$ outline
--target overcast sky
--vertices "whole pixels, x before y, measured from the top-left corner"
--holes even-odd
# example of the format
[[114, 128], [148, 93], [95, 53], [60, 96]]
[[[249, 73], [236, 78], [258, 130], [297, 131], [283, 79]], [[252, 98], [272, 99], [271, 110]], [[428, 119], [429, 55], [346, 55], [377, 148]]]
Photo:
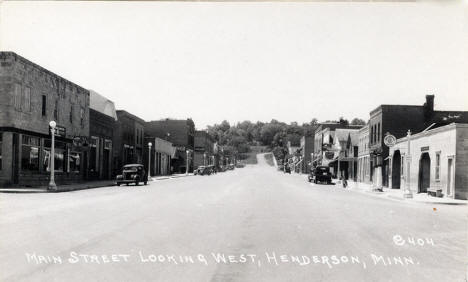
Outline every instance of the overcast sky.
[[146, 120], [165, 118], [193, 118], [198, 129], [227, 119], [230, 123], [245, 120], [268, 121], [273, 118], [287, 122], [306, 122], [315, 117], [322, 121], [339, 117], [368, 119], [370, 111], [381, 104], [424, 104], [425, 94], [435, 94], [436, 109], [453, 110], [468, 110], [468, 24], [467, 1], [449, 4], [405, 3], [236, 3], [142, 2], [138, 3], [120, 2], [3, 2], [0, 13], [1, 50], [14, 52], [86, 88], [92, 89], [114, 101], [118, 109], [124, 109]]

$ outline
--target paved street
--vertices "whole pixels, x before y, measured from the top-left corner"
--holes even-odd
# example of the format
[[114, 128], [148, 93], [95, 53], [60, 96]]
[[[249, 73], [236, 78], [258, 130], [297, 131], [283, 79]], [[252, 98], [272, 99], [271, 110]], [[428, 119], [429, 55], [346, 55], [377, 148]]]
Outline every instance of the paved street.
[[380, 198], [343, 189], [337, 185], [314, 185], [305, 181], [305, 176], [287, 175], [269, 166], [260, 158], [260, 164], [210, 176], [195, 176], [151, 182], [148, 186], [111, 187], [63, 193], [19, 194], [0, 194], [0, 230], [1, 234], [0, 255], [0, 281], [464, 281], [467, 270], [467, 206], [434, 205], [405, 202]]

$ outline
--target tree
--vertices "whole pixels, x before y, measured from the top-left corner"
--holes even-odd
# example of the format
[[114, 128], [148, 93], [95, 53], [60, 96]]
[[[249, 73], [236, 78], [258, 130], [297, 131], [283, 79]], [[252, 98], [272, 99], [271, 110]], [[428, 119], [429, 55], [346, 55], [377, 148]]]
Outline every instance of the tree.
[[339, 123], [342, 125], [349, 125], [349, 121], [343, 117], [340, 117], [339, 119]]
[[358, 118], [354, 118], [353, 120], [352, 118], [351, 125], [365, 125], [366, 123], [366, 121], [362, 119]]

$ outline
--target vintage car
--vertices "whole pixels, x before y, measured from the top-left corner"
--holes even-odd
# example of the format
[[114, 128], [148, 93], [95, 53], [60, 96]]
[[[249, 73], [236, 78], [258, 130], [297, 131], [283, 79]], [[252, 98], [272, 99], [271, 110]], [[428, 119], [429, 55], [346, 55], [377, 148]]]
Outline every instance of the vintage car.
[[318, 166], [314, 168], [313, 168], [309, 174], [308, 177], [308, 181], [311, 182], [313, 181], [315, 183], [322, 182], [326, 182], [327, 184], [331, 184], [332, 182], [332, 175], [328, 166]]
[[141, 182], [143, 182], [145, 186], [147, 183], [147, 176], [143, 165], [141, 164], [128, 164], [123, 167], [121, 175], [117, 175], [116, 180], [116, 185], [120, 187], [120, 184], [124, 184], [128, 185], [131, 183], [135, 183], [133, 184], [137, 185]]
[[235, 168], [235, 165], [233, 164], [229, 164], [227, 167], [227, 169], [232, 170], [236, 169]]
[[197, 175], [210, 175], [213, 171], [212, 166], [199, 166], [195, 171], [194, 169], [194, 174]]

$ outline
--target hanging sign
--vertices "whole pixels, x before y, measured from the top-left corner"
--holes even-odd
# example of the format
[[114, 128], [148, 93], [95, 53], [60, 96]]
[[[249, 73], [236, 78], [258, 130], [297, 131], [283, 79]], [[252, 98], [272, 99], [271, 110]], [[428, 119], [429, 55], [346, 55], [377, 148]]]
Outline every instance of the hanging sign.
[[394, 135], [388, 134], [384, 137], [384, 143], [386, 146], [391, 147], [395, 145], [396, 143], [396, 137]]

